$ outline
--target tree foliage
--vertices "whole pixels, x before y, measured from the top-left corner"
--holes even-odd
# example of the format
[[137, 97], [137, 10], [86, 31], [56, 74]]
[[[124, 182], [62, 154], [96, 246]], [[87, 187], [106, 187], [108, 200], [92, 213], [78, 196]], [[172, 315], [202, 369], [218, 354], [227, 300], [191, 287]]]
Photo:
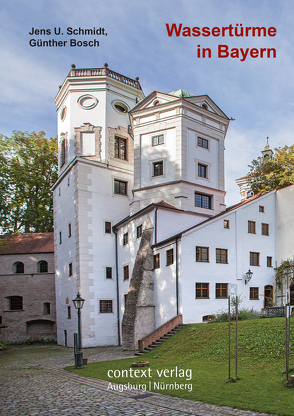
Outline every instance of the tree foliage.
[[255, 194], [266, 192], [276, 189], [280, 189], [290, 185], [294, 184], [294, 145], [290, 146], [285, 146], [282, 148], [277, 148], [273, 157], [266, 157], [264, 158], [260, 157], [257, 159], [252, 161], [250, 167], [249, 177], [251, 188]]
[[36, 133], [14, 131], [11, 137], [0, 135], [0, 226], [2, 233], [33, 232], [48, 232], [53, 230], [53, 201], [51, 188], [57, 178], [57, 139], [53, 138], [47, 139], [43, 131]]

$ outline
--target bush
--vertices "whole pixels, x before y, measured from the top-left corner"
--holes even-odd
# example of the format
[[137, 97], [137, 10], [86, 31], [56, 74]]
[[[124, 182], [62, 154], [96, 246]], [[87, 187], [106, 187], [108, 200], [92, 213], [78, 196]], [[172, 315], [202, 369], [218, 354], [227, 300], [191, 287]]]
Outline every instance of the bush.
[[[254, 310], [253, 308], [249, 309], [243, 308], [238, 311], [238, 320], [261, 319], [260, 318], [265, 318], [265, 313]], [[214, 315], [210, 316], [211, 320], [209, 322], [213, 323], [222, 322], [227, 322], [228, 320], [228, 312], [226, 311], [222, 311]], [[235, 322], [236, 317], [235, 313], [231, 313], [230, 319]]]

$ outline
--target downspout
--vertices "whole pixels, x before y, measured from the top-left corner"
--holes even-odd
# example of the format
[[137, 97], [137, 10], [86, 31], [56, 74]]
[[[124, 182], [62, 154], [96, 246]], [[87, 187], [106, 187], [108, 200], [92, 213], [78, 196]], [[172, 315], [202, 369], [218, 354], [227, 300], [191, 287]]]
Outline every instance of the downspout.
[[154, 244], [157, 244], [157, 213], [158, 209], [156, 206], [155, 213], [154, 226], [155, 240]]
[[176, 262], [176, 305], [177, 311], [176, 315], [179, 315], [179, 290], [178, 273], [178, 238], [176, 238], [176, 254], [175, 258]]
[[118, 248], [117, 241], [117, 231], [114, 231], [115, 235], [115, 251], [116, 257], [115, 255], [116, 261], [116, 283], [117, 301], [117, 319], [118, 337], [118, 345], [121, 345], [120, 326], [120, 314], [119, 307], [120, 309], [119, 296], [119, 288], [118, 269], [118, 253], [117, 246]]

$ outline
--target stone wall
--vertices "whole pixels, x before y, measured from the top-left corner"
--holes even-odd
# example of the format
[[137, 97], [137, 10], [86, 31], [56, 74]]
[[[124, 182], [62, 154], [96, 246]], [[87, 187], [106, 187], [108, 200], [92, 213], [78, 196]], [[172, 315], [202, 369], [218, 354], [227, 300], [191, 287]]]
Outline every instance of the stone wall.
[[144, 337], [155, 329], [155, 308], [153, 299], [154, 289], [153, 264], [153, 254], [151, 249], [153, 234], [153, 225], [148, 217], [145, 228], [143, 232], [139, 249], [137, 254], [133, 271], [127, 296], [126, 304], [122, 324], [122, 345], [124, 349], [134, 350], [137, 349], [138, 340]]

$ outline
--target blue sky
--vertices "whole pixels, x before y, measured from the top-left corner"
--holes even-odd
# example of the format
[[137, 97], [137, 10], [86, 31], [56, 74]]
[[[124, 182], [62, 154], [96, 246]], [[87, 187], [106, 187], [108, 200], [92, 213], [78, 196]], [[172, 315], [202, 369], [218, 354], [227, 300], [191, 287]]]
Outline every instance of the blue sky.
[[[32, 131], [44, 130], [48, 137], [56, 135], [56, 109], [53, 101], [58, 89], [69, 72], [72, 62], [77, 68], [102, 67], [106, 61], [111, 69], [132, 78], [139, 76], [141, 85], [146, 95], [155, 90], [167, 92], [181, 88], [195, 95], [208, 94], [227, 115], [235, 119], [230, 125], [226, 139], [226, 172], [227, 206], [239, 201], [239, 192], [235, 179], [247, 174], [251, 160], [259, 156], [268, 135], [271, 148], [294, 144], [294, 130], [294, 37], [293, 33], [294, 13], [294, 0], [168, 0], [143, 2], [131, 0], [124, 2], [117, 0], [83, 2], [75, 0], [11, 0], [7, 3], [2, 0], [0, 4], [0, 33], [1, 55], [0, 78], [0, 112], [1, 116], [0, 133], [10, 135], [13, 130]], [[104, 27], [108, 35], [97, 37], [100, 42], [99, 48], [81, 47], [46, 48], [28, 46], [31, 38], [47, 40], [58, 36], [29, 36], [32, 27], [40, 29], [52, 29], [59, 26], [65, 33], [67, 27], [81, 28]], [[232, 25], [275, 27], [278, 33], [275, 37], [227, 37], [222, 38], [212, 37], [167, 37], [166, 24], [181, 23], [185, 26], [218, 27]], [[236, 58], [217, 58], [217, 48], [218, 44], [225, 44], [232, 48], [276, 48], [277, 58], [248, 58], [243, 62]], [[196, 52], [199, 44], [203, 47], [211, 48], [212, 58], [196, 58]], [[57, 39], [68, 40], [74, 36], [65, 36]], [[79, 40], [88, 40], [85, 36]]]

